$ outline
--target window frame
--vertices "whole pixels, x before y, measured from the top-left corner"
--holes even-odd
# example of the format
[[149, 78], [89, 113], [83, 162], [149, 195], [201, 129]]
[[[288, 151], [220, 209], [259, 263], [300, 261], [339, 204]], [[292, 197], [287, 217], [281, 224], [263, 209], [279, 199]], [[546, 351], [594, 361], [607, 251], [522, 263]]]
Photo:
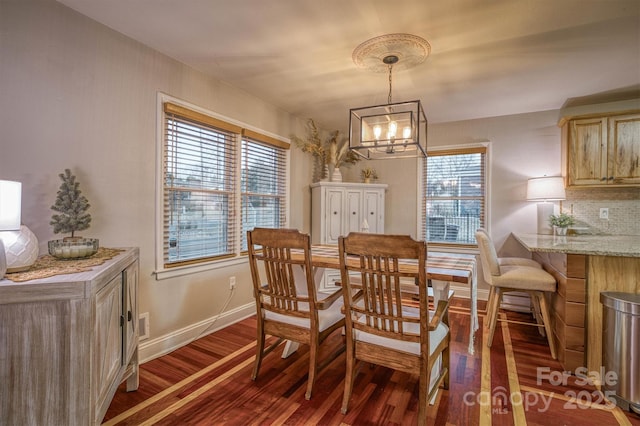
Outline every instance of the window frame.
[[477, 243], [463, 243], [433, 242], [427, 241], [426, 228], [426, 181], [425, 164], [430, 154], [444, 155], [451, 154], [470, 154], [484, 151], [484, 199], [483, 214], [484, 220], [482, 224], [485, 229], [489, 229], [490, 217], [490, 145], [488, 142], [463, 145], [441, 146], [428, 148], [427, 153], [427, 158], [423, 158], [419, 161], [417, 166], [419, 179], [418, 189], [417, 218], [418, 216], [417, 231], [419, 238], [425, 240], [429, 246], [434, 247], [438, 250], [454, 252], [477, 252]]
[[[284, 150], [284, 168], [285, 178], [284, 201], [284, 222], [281, 227], [288, 227], [290, 214], [290, 182], [291, 164], [290, 143], [289, 139], [270, 133], [234, 119], [222, 115], [158, 91], [157, 100], [156, 154], [155, 247], [155, 275], [158, 280], [230, 266], [246, 262], [247, 252], [241, 250], [242, 215], [241, 192], [241, 180], [242, 142], [246, 137], [251, 141], [273, 146]], [[233, 209], [235, 217], [234, 225], [235, 239], [231, 254], [212, 258], [187, 260], [178, 264], [169, 266], [165, 264], [164, 251], [164, 220], [164, 190], [165, 120], [164, 103], [170, 103], [180, 107], [185, 108], [196, 114], [201, 114], [212, 122], [220, 122], [228, 125], [228, 129], [233, 129], [235, 149], [233, 169], [233, 175], [234, 181], [232, 199], [235, 204]]]

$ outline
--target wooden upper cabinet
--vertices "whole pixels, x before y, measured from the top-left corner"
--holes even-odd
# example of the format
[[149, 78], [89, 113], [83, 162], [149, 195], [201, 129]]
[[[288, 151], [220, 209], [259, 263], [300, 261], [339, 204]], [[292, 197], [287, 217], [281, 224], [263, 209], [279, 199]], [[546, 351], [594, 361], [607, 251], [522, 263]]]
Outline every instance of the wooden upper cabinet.
[[630, 115], [616, 116], [609, 118], [609, 136], [608, 167], [610, 174], [608, 180], [614, 184], [627, 184], [640, 185], [640, 114], [628, 114]]
[[590, 185], [599, 184], [605, 182], [607, 173], [607, 122], [606, 118], [592, 118], [588, 119], [571, 120], [570, 124], [569, 167], [569, 185]]
[[568, 126], [567, 156], [568, 186], [640, 186], [640, 113], [619, 115], [597, 116], [570, 119], [563, 125]]

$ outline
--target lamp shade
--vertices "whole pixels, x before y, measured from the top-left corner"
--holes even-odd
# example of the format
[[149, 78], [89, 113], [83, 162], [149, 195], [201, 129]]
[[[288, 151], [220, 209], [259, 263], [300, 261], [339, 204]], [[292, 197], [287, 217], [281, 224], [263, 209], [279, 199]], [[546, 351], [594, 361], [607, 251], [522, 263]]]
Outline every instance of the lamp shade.
[[13, 230], [19, 230], [21, 222], [21, 183], [12, 181], [0, 180], [0, 231]]
[[427, 120], [420, 101], [406, 102], [350, 109], [350, 121], [349, 148], [365, 159], [382, 159], [426, 157], [427, 131]]
[[566, 198], [563, 178], [560, 176], [549, 177], [545, 176], [546, 177], [533, 178], [529, 179], [527, 185], [527, 201], [548, 201], [563, 200]]

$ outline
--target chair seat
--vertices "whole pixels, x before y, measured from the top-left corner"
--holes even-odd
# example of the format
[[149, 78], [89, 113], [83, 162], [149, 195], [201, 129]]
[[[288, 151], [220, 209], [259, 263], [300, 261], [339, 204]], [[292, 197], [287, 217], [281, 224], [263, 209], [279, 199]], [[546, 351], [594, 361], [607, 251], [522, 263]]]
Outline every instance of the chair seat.
[[[343, 304], [343, 299], [337, 299], [329, 308], [322, 310], [318, 310], [318, 315], [319, 331], [322, 332], [338, 322], [344, 319], [344, 315], [341, 311]], [[265, 310], [265, 319], [284, 323], [308, 329], [310, 328], [310, 320], [311, 319], [280, 314], [272, 311]], [[299, 303], [299, 310], [309, 312], [309, 307], [307, 303]], [[318, 294], [318, 301], [322, 300], [324, 294]]]
[[538, 262], [532, 259], [516, 257], [502, 257], [497, 259], [500, 266], [527, 266], [536, 268], [541, 269], [542, 267]]
[[[420, 355], [420, 347], [418, 342], [409, 342], [381, 336], [365, 332], [358, 330], [354, 330], [354, 337], [356, 340], [381, 346], [417, 355]], [[436, 329], [430, 332], [429, 339], [429, 355], [433, 354], [435, 350], [446, 337], [449, 329], [444, 323], [440, 322]], [[405, 332], [417, 335], [420, 333], [419, 327], [419, 323], [405, 322], [403, 327]], [[402, 306], [403, 316], [419, 318], [419, 309], [417, 308]], [[434, 312], [429, 310], [429, 319], [433, 318]], [[364, 324], [364, 316], [357, 321]]]
[[554, 292], [556, 289], [556, 280], [552, 275], [540, 268], [524, 266], [505, 266], [500, 268], [502, 274], [498, 276], [492, 276], [492, 286], [523, 290], [547, 291]]
[[[354, 336], [355, 340], [417, 355], [420, 355], [420, 347], [419, 343], [405, 341], [389, 338], [358, 330], [354, 330]], [[437, 347], [448, 336], [449, 328], [444, 323], [440, 322], [435, 330], [431, 331], [429, 337], [429, 357], [433, 356]], [[442, 353], [439, 353], [431, 369], [428, 389], [431, 390], [438, 383], [442, 366]], [[413, 334], [419, 334], [419, 323], [405, 323], [404, 328], [405, 331]], [[403, 307], [402, 310], [404, 316], [412, 316], [419, 317], [419, 308]], [[434, 312], [429, 310], [429, 319], [433, 318]], [[429, 403], [433, 405], [436, 394]], [[365, 318], [361, 318], [357, 322], [363, 322]]]

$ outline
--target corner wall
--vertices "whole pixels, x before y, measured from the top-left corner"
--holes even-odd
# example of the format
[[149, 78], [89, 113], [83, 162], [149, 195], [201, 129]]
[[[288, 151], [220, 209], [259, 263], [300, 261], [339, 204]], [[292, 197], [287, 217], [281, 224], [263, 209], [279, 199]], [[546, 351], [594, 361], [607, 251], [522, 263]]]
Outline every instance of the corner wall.
[[[250, 272], [246, 262], [209, 271], [158, 281], [153, 274], [155, 268], [156, 142], [157, 95], [159, 91], [283, 137], [300, 132], [304, 127], [297, 118], [253, 96], [207, 76], [102, 25], [52, 0], [0, 1], [0, 100], [2, 104], [1, 127], [0, 178], [23, 182], [23, 221], [39, 238], [41, 255], [45, 253], [47, 241], [56, 238], [49, 223], [52, 213], [50, 209], [60, 185], [58, 174], [68, 167], [77, 177], [82, 191], [91, 203], [92, 226], [82, 234], [100, 239], [100, 245], [108, 247], [139, 246], [140, 254], [139, 312], [149, 312], [150, 340], [172, 335], [197, 324], [205, 324], [220, 316], [218, 326], [231, 316], [222, 313], [229, 295], [228, 276], [236, 275], [238, 286], [223, 312], [237, 312], [253, 302]], [[308, 161], [299, 150], [292, 149], [290, 226], [309, 230], [309, 198], [304, 191], [310, 181]]]

